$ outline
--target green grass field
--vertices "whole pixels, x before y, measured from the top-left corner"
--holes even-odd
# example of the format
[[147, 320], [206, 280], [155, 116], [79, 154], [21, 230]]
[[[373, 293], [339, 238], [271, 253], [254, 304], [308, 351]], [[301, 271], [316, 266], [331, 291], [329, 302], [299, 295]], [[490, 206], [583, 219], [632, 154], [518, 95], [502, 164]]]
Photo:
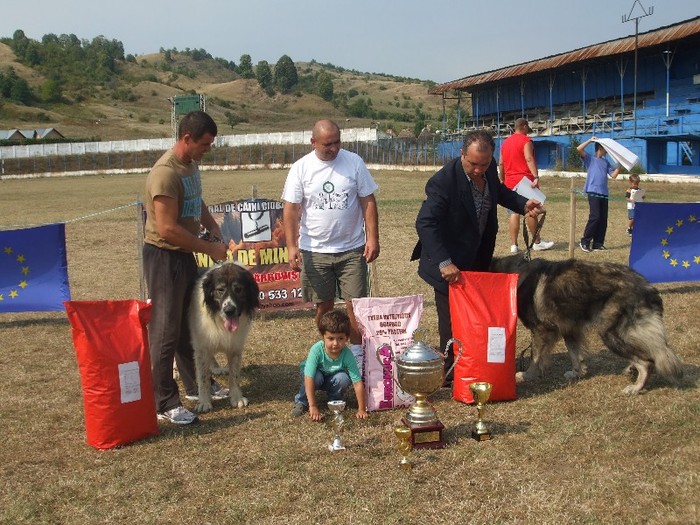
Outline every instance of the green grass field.
[[[184, 428], [161, 424], [161, 435], [111, 451], [97, 451], [86, 445], [80, 380], [69, 325], [64, 313], [0, 314], [0, 385], [3, 443], [0, 449], [0, 522], [11, 524], [173, 523], [336, 524], [509, 523], [580, 524], [700, 523], [700, 396], [697, 389], [700, 375], [700, 282], [659, 285], [665, 305], [665, 324], [670, 344], [685, 363], [683, 384], [676, 388], [654, 375], [645, 394], [630, 398], [623, 396], [625, 362], [603, 348], [596, 334], [591, 334], [590, 377], [569, 385], [562, 376], [570, 361], [560, 342], [548, 374], [541, 382], [518, 387], [518, 400], [487, 405], [485, 419], [493, 434], [492, 441], [478, 443], [469, 437], [476, 415], [476, 408], [453, 401], [447, 389], [430, 397], [445, 427], [446, 449], [413, 451], [413, 471], [401, 471], [394, 429], [404, 410], [373, 412], [367, 421], [354, 420], [351, 402], [343, 438], [347, 451], [332, 454], [326, 449], [333, 432], [327, 424], [289, 417], [298, 383], [297, 366], [317, 337], [310, 312], [269, 315], [255, 321], [243, 359], [242, 389], [252, 404], [241, 411], [222, 401], [196, 425]], [[0, 181], [0, 226], [6, 229], [66, 220], [70, 287], [75, 300], [129, 299], [139, 297], [136, 199], [143, 190], [145, 175], [124, 175]], [[438, 342], [432, 290], [416, 276], [416, 265], [408, 260], [416, 237], [413, 225], [429, 172], [378, 171], [381, 254], [375, 266], [379, 296], [394, 296], [418, 293], [425, 295], [425, 310], [421, 326], [430, 345]], [[250, 197], [279, 198], [286, 171], [207, 172], [202, 180], [208, 204]], [[554, 249], [534, 256], [555, 259], [568, 258], [571, 180], [547, 175], [541, 184], [548, 197], [543, 237], [557, 242]], [[630, 241], [626, 234], [625, 181], [613, 181], [607, 252], [586, 254], [577, 249], [574, 256], [627, 263]], [[700, 185], [642, 181], [649, 201], [699, 202]], [[496, 254], [506, 255], [509, 245], [505, 210], [500, 210], [501, 229]], [[576, 203], [576, 241], [587, 216], [587, 202]], [[530, 334], [518, 325], [517, 352], [527, 348]]]

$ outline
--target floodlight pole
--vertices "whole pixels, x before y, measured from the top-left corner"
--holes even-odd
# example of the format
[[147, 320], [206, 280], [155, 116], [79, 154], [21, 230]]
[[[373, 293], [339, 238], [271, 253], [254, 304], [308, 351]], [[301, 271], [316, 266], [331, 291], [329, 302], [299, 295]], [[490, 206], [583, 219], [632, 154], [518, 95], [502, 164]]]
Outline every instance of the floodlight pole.
[[500, 87], [496, 87], [496, 118], [497, 116], [496, 124], [497, 138], [500, 139]]
[[456, 129], [457, 133], [460, 133], [461, 117], [461, 110], [460, 106], [461, 98], [461, 91], [456, 91], [456, 96], [448, 96], [446, 92], [442, 92], [443, 116], [443, 133], [445, 133], [447, 129], [446, 126], [447, 123], [446, 108], [445, 109], [446, 100], [457, 100], [457, 127]]
[[666, 117], [669, 117], [670, 107], [670, 96], [669, 92], [670, 86], [670, 67], [672, 59], [672, 53], [669, 48], [662, 53], [665, 66], [666, 66]]
[[621, 122], [624, 118], [624, 77], [627, 66], [627, 63], [625, 62], [623, 57], [620, 57], [620, 61], [618, 66], [618, 71], [620, 75], [620, 101], [621, 107], [620, 118]]
[[550, 131], [552, 128], [554, 119], [553, 98], [553, 89], [555, 81], [554, 75], [550, 74], [548, 83], [549, 85], [549, 101], [550, 123]]
[[[635, 0], [628, 15], [622, 15], [622, 22], [625, 23], [631, 20], [635, 20], [635, 43], [634, 66], [634, 80], [633, 103], [634, 134], [637, 135], [637, 80], [638, 58], [638, 35], [639, 19], [653, 14], [653, 6], [650, 6], [648, 11], [644, 8], [639, 0]], [[638, 5], [643, 14], [632, 17], [636, 5]]]
[[445, 93], [442, 93], [442, 123], [442, 130], [444, 134], [446, 131], [447, 118], [446, 115], [446, 108], [445, 99], [446, 101]]

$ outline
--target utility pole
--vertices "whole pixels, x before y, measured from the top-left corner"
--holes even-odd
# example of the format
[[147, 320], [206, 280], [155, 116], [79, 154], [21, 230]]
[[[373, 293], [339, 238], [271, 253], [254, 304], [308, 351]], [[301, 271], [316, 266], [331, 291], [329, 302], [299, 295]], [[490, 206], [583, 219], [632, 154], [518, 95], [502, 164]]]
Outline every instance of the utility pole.
[[[634, 134], [637, 135], [637, 82], [638, 60], [638, 37], [639, 19], [653, 14], [653, 6], [650, 6], [648, 10], [645, 9], [639, 0], [635, 0], [628, 15], [622, 15], [622, 23], [628, 22], [631, 20], [635, 20], [635, 42], [634, 65], [634, 81], [633, 104]], [[638, 5], [641, 15], [638, 11], [635, 15], [635, 9]]]

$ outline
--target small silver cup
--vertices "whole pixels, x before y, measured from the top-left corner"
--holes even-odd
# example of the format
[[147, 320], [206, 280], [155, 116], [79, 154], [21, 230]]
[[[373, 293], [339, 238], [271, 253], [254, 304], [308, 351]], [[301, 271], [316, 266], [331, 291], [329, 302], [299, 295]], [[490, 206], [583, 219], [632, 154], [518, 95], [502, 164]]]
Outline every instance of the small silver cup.
[[333, 401], [328, 401], [327, 405], [329, 409], [333, 414], [333, 419], [331, 422], [334, 429], [334, 437], [332, 443], [328, 445], [329, 450], [333, 452], [345, 449], [341, 441], [340, 433], [342, 432], [344, 424], [344, 419], [342, 412], [346, 406], [346, 402], [341, 400], [335, 400]]

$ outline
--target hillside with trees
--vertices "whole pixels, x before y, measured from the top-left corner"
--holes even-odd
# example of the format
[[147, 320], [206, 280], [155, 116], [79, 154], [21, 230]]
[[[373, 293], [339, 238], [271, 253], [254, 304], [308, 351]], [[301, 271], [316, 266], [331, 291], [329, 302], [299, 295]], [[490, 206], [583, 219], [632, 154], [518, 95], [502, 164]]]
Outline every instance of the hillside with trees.
[[273, 64], [262, 59], [254, 63], [251, 54], [243, 53], [237, 63], [213, 56], [203, 49], [161, 49], [156, 53], [136, 56], [124, 54], [123, 42], [98, 36], [90, 40], [71, 35], [46, 34], [39, 41], [28, 38], [21, 29], [9, 37], [0, 38], [0, 129], [25, 129], [54, 127], [69, 139], [111, 140], [171, 136], [170, 98], [178, 95], [203, 94], [207, 96], [207, 110], [219, 124], [221, 134], [308, 130], [316, 119], [329, 117], [348, 127], [377, 127], [398, 134], [403, 131], [417, 134], [426, 128], [439, 129], [442, 125], [442, 99], [427, 93], [433, 82], [423, 80], [349, 70], [329, 63], [299, 62], [284, 54]]

